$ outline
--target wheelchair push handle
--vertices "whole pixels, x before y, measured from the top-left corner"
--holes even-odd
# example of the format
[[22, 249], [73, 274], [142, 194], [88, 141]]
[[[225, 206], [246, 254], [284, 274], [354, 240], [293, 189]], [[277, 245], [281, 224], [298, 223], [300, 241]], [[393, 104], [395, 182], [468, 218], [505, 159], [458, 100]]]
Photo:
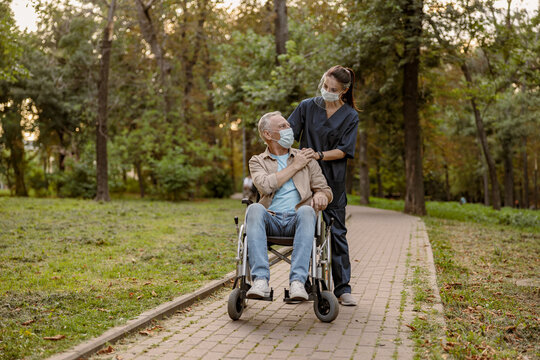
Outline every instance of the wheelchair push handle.
[[236, 225], [240, 224], [239, 223], [239, 219], [238, 216], [235, 216], [234, 219]]

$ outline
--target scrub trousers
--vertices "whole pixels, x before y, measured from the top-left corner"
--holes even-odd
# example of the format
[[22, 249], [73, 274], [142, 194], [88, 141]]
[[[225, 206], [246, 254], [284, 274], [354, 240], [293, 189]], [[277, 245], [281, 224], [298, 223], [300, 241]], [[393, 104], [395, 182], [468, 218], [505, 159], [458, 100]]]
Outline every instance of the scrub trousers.
[[323, 218], [326, 224], [330, 223], [331, 218], [335, 218], [331, 230], [332, 243], [331, 244], [332, 272], [334, 284], [334, 293], [336, 297], [340, 297], [343, 293], [351, 293], [351, 288], [349, 284], [351, 276], [351, 269], [348, 244], [346, 237], [347, 230], [345, 226], [345, 208], [330, 208], [323, 211]]

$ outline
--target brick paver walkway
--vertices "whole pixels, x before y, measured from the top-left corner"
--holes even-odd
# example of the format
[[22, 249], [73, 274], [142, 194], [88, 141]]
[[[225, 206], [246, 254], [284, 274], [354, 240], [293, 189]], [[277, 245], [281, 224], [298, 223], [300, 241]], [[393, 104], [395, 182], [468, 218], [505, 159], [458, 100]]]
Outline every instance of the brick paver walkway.
[[312, 302], [291, 305], [283, 302], [283, 289], [288, 286], [289, 265], [283, 262], [272, 267], [270, 284], [274, 289], [274, 302], [250, 300], [239, 321], [231, 321], [227, 313], [227, 300], [230, 290], [225, 290], [179, 314], [160, 322], [159, 326], [148, 334], [132, 336], [113, 346], [115, 352], [101, 357], [126, 360], [139, 359], [269, 359], [413, 359], [413, 349], [408, 326], [415, 315], [412, 310], [410, 283], [411, 267], [419, 262], [428, 269], [430, 256], [426, 256], [425, 251], [431, 251], [422, 221], [418, 218], [394, 212], [356, 206], [350, 206], [347, 211], [348, 236], [352, 269], [351, 287], [359, 305], [355, 307], [340, 307], [339, 317], [333, 323], [322, 323], [315, 316]]

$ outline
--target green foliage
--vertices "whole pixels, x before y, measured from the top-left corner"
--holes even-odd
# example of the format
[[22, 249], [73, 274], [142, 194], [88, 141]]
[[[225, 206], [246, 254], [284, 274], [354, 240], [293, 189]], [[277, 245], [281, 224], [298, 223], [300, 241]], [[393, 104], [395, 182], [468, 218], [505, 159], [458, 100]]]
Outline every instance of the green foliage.
[[20, 32], [16, 26], [10, 6], [11, 0], [0, 0], [0, 81], [13, 81], [16, 76], [26, 75], [27, 71], [20, 62], [20, 58], [22, 53], [22, 49], [19, 44]]
[[66, 171], [54, 173], [52, 177], [54, 185], [58, 190], [58, 196], [63, 197], [70, 197], [88, 199], [94, 198], [96, 194], [96, 181], [95, 168], [91, 164], [83, 162], [78, 162], [68, 158]]
[[193, 166], [188, 162], [188, 157], [181, 149], [177, 148], [155, 163], [155, 172], [158, 182], [159, 193], [167, 199], [178, 200], [193, 197], [195, 191], [195, 187], [201, 176], [206, 169]]

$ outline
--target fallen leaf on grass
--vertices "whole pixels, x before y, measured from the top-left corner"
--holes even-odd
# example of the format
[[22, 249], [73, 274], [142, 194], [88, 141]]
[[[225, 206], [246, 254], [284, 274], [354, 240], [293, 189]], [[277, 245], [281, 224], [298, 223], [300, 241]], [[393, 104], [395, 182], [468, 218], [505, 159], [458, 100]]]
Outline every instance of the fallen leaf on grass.
[[509, 326], [504, 328], [505, 332], [506, 332], [510, 333], [515, 331], [516, 330], [516, 326], [514, 324], [513, 326]]
[[144, 286], [150, 285], [153, 283], [151, 282], [147, 282], [142, 285]]
[[104, 348], [98, 351], [97, 354], [109, 354], [114, 352], [115, 351], [113, 347], [109, 345], [107, 348]]
[[157, 294], [153, 289], [151, 293], [152, 295], [153, 296], [155, 297], [159, 295]]
[[416, 331], [417, 330], [414, 326], [407, 324], [404, 325], [406, 326], [412, 330], [412, 331]]
[[143, 295], [141, 295], [137, 297], [137, 300], [141, 300], [139, 299], [143, 298]]
[[36, 321], [34, 319], [30, 319], [32, 320], [29, 320], [25, 322], [24, 322], [20, 325], [26, 326]]
[[55, 341], [63, 339], [67, 336], [63, 335], [59, 335], [61, 334], [53, 336], [47, 337], [43, 337], [44, 340], [51, 340]]
[[104, 312], [108, 312], [107, 313], [111, 311], [103, 308], [98, 308], [98, 311]]

